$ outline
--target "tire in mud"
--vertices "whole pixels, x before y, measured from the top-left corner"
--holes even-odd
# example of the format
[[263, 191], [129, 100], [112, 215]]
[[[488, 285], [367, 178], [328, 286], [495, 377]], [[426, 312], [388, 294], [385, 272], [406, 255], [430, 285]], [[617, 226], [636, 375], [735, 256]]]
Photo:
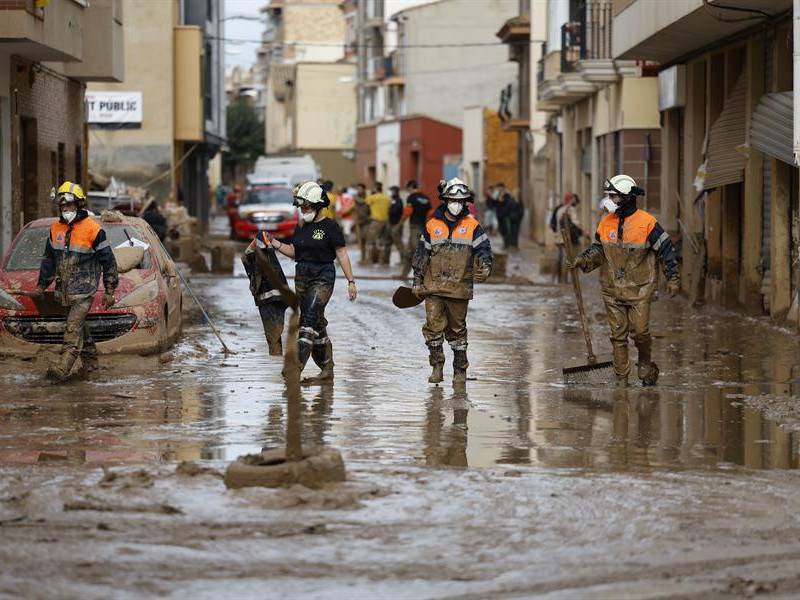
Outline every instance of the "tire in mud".
[[346, 474], [344, 462], [338, 450], [331, 448], [310, 448], [305, 451], [303, 460], [287, 462], [284, 449], [265, 450], [258, 454], [241, 456], [227, 467], [224, 479], [226, 487], [233, 489], [245, 487], [268, 487], [272, 488], [298, 484], [313, 489], [318, 489], [329, 483], [346, 481]]

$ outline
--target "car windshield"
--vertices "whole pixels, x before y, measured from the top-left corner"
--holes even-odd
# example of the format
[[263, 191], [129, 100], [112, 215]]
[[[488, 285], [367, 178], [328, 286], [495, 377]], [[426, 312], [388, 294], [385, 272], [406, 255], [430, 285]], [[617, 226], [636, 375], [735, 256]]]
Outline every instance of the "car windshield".
[[[31, 227], [20, 233], [6, 266], [6, 271], [39, 270], [49, 231], [49, 227]], [[107, 238], [112, 248], [128, 242], [128, 235], [132, 238], [147, 242], [134, 226], [126, 225], [114, 225], [104, 224], [103, 228], [106, 232]], [[151, 264], [151, 252], [145, 252], [143, 260], [138, 269], [149, 269]]]
[[260, 188], [248, 190], [244, 199], [243, 204], [260, 204], [264, 205], [275, 204], [292, 204], [293, 200], [291, 189], [275, 187], [276, 188]]

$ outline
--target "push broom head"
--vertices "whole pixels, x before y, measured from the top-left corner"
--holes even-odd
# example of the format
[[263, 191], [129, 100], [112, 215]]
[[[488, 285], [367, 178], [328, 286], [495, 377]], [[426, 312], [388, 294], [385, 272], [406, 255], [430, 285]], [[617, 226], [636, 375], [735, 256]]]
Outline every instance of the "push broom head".
[[608, 383], [612, 381], [614, 376], [613, 362], [607, 361], [605, 362], [596, 362], [585, 365], [564, 368], [562, 369], [564, 384], [593, 384]]

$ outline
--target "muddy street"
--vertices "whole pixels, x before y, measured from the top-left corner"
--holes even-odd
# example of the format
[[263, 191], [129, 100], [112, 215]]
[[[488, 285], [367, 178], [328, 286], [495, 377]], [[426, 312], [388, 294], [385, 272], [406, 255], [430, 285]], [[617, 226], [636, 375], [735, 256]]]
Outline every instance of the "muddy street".
[[[450, 386], [452, 354], [447, 350], [446, 380], [440, 387], [427, 384], [428, 361], [420, 330], [425, 315], [422, 307], [400, 311], [392, 306], [390, 270], [358, 268], [359, 300], [350, 304], [340, 278], [327, 312], [336, 368], [334, 383], [303, 388], [303, 442], [338, 447], [347, 462], [348, 482], [319, 492], [303, 489], [226, 491], [217, 472], [239, 455], [283, 443], [286, 413], [280, 361], [269, 356], [245, 276], [194, 276], [191, 283], [211, 311], [234, 355], [223, 356], [214, 337], [196, 317], [187, 320], [182, 341], [166, 355], [131, 359], [102, 357], [101, 370], [90, 379], [56, 387], [44, 380], [44, 361], [0, 361], [0, 596], [56, 597], [165, 594], [180, 597], [367, 597], [621, 597], [732, 595], [799, 591], [798, 490], [798, 337], [764, 321], [711, 309], [688, 311], [684, 300], [661, 300], [653, 307], [654, 358], [663, 373], [656, 388], [561, 384], [561, 367], [585, 361], [583, 339], [569, 287], [552, 285], [479, 284], [468, 315], [470, 368], [466, 391]], [[589, 313], [596, 347], [608, 355], [608, 333], [596, 289], [589, 286]], [[532, 257], [525, 252], [512, 259], [511, 270]]]

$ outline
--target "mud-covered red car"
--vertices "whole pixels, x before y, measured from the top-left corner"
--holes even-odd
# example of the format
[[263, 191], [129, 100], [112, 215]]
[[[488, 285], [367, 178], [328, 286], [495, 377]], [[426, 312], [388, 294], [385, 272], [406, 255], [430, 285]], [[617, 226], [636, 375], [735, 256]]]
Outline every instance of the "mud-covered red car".
[[293, 198], [292, 189], [285, 185], [253, 184], [247, 187], [242, 198], [235, 207], [231, 218], [232, 234], [233, 239], [253, 239], [259, 231], [264, 230], [277, 237], [283, 238], [292, 236], [299, 220], [298, 210], [293, 204]]
[[[101, 217], [90, 217], [100, 222], [115, 253], [120, 267], [119, 283], [115, 293], [116, 303], [109, 309], [103, 309], [101, 302], [104, 289], [101, 278], [87, 322], [99, 353], [119, 352], [145, 354], [160, 352], [172, 345], [180, 334], [182, 323], [182, 292], [175, 264], [145, 221], [111, 212]], [[44, 350], [55, 349], [62, 343], [66, 322], [66, 310], [54, 296], [52, 283], [41, 298], [32, 298], [26, 295], [36, 290], [40, 265], [53, 217], [30, 222], [19, 233], [0, 263], [0, 354], [31, 357]]]

